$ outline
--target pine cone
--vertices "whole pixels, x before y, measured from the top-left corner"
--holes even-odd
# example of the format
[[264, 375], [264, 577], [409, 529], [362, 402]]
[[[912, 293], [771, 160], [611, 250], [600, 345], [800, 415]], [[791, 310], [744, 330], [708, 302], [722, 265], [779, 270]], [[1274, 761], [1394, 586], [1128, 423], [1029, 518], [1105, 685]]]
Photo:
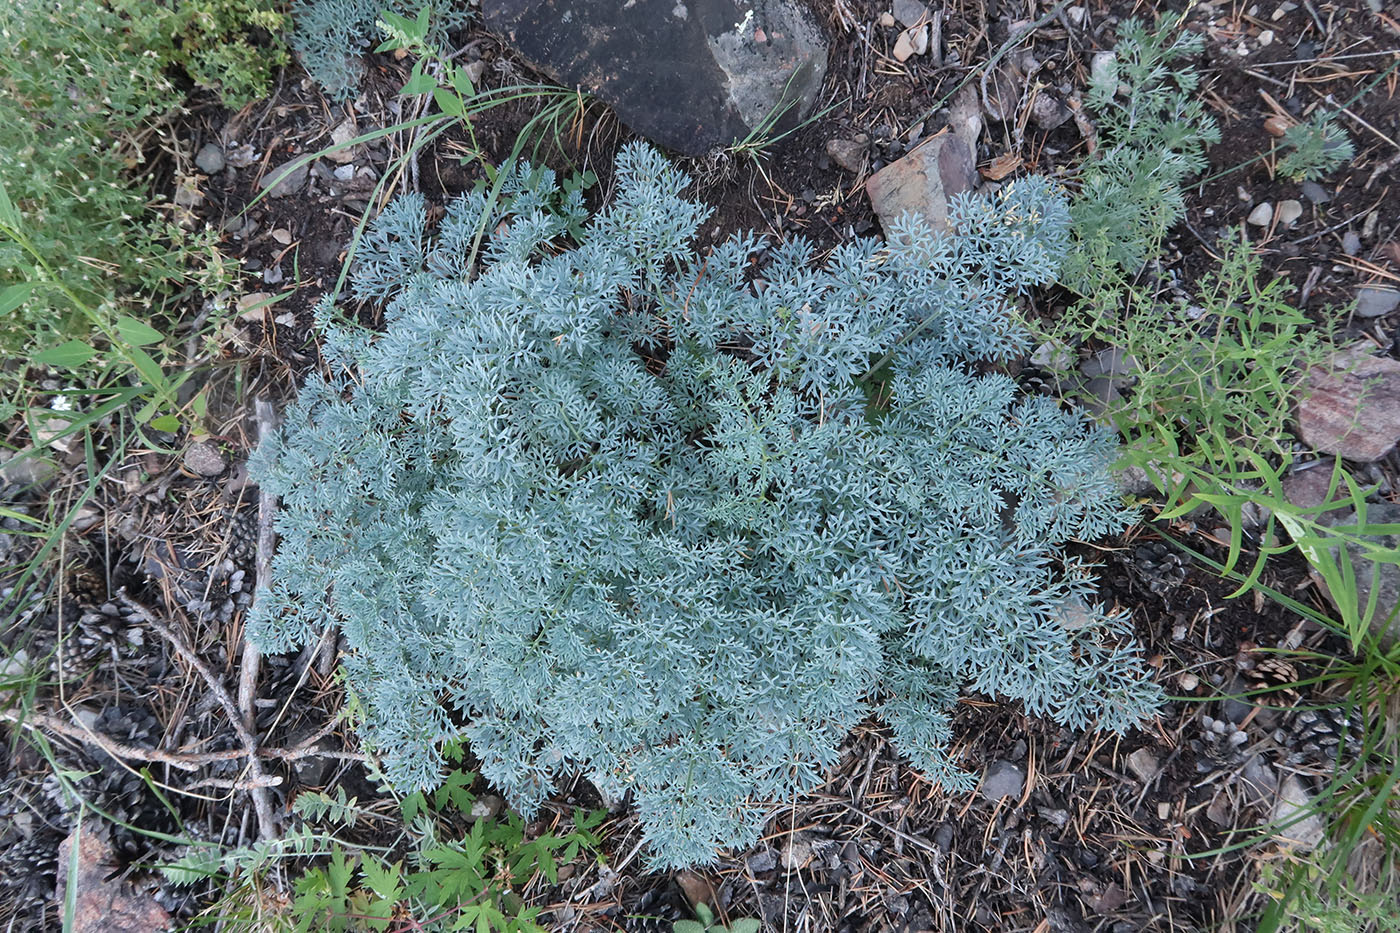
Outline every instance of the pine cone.
[[1202, 716], [1203, 731], [1200, 738], [1192, 742], [1192, 747], [1198, 754], [1197, 769], [1203, 773], [1232, 767], [1243, 761], [1245, 745], [1248, 739], [1247, 733], [1237, 729], [1231, 723], [1208, 716]]
[[1133, 560], [1129, 566], [1130, 572], [1155, 595], [1164, 596], [1171, 590], [1181, 585], [1186, 579], [1188, 570], [1181, 556], [1174, 548], [1163, 542], [1151, 542], [1134, 548]]
[[73, 634], [64, 642], [62, 651], [57, 653], [52, 664], [56, 673], [66, 681], [83, 677], [97, 664], [108, 658], [114, 659], [134, 647], [141, 647], [144, 643], [144, 631], [131, 608], [105, 601], [95, 609], [88, 609], [79, 616], [73, 627]]
[[1285, 726], [1275, 731], [1274, 739], [1290, 750], [1284, 761], [1291, 764], [1307, 762], [1319, 765], [1331, 771], [1335, 769], [1339, 756], [1344, 764], [1360, 755], [1363, 749], [1362, 726], [1352, 721], [1340, 708], [1331, 708], [1299, 710], [1293, 713]]

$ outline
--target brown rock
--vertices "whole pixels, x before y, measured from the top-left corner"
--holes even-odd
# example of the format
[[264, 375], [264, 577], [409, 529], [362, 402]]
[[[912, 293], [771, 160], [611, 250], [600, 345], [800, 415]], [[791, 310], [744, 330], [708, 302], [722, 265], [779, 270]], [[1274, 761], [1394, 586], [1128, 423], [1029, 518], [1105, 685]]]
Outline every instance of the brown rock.
[[1356, 461], [1371, 462], [1383, 457], [1400, 439], [1400, 362], [1371, 355], [1369, 345], [1361, 343], [1335, 353], [1331, 361], [1310, 371], [1304, 381], [1304, 397], [1297, 409], [1298, 437], [1315, 449]]
[[223, 473], [227, 465], [224, 457], [215, 444], [206, 440], [192, 444], [184, 454], [184, 465], [193, 472], [203, 477], [216, 477]]
[[866, 188], [873, 207], [887, 231], [901, 214], [908, 212], [922, 215], [934, 230], [949, 231], [948, 207], [952, 197], [975, 189], [977, 175], [971, 152], [958, 136], [945, 133], [926, 140], [902, 158], [880, 170], [867, 181]]
[[866, 151], [866, 144], [857, 139], [834, 138], [827, 141], [825, 149], [828, 156], [843, 168], [858, 175], [863, 167]]
[[[77, 848], [77, 872], [71, 880], [75, 887], [75, 905], [70, 925], [74, 933], [158, 933], [169, 928], [171, 919], [167, 912], [148, 896], [136, 893], [116, 874], [114, 853], [101, 827], [97, 823], [87, 822], [80, 824], [59, 847], [59, 866], [69, 866], [75, 844]], [[59, 872], [57, 902], [66, 906], [66, 885], [70, 880], [65, 869]]]

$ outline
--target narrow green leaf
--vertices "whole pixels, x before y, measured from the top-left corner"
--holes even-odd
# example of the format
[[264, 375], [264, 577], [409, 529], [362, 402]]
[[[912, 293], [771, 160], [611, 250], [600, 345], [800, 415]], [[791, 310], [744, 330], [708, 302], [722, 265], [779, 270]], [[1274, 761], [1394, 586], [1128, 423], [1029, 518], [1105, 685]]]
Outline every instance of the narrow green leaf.
[[0, 292], [0, 314], [8, 314], [26, 301], [35, 288], [35, 284], [31, 282], [21, 282], [9, 286]]
[[129, 316], [121, 316], [116, 323], [116, 329], [123, 340], [133, 346], [142, 347], [158, 343], [164, 339], [164, 335], [148, 325]]
[[462, 118], [466, 115], [464, 103], [458, 96], [451, 91], [435, 85], [432, 89], [433, 98], [441, 111], [449, 115]]
[[35, 355], [34, 362], [64, 369], [75, 369], [89, 362], [97, 353], [95, 349], [86, 343], [78, 340], [71, 340], [54, 347], [50, 348]]
[[475, 97], [476, 92], [475, 88], [465, 69], [461, 67], [454, 67], [451, 72], [450, 81], [452, 88], [465, 98]]
[[408, 81], [399, 92], [401, 96], [416, 96], [428, 93], [437, 87], [437, 83], [432, 76], [419, 72], [416, 65], [415, 70]]

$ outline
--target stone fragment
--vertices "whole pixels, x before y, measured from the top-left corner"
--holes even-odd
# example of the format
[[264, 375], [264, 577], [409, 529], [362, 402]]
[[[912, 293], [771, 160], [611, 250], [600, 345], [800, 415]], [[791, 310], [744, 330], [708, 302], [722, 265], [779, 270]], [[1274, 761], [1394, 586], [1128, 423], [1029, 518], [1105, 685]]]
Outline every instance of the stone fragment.
[[981, 792], [984, 798], [993, 802], [1006, 798], [1019, 796], [1024, 788], [1026, 774], [1024, 768], [1019, 764], [1003, 760], [996, 760], [989, 766], [982, 782]]
[[1381, 459], [1400, 439], [1400, 362], [1371, 354], [1368, 344], [1360, 343], [1335, 353], [1329, 362], [1311, 370], [1304, 377], [1302, 399], [1299, 403], [1296, 417], [1299, 437], [1315, 449], [1361, 462], [1369, 462]]
[[222, 453], [214, 443], [207, 441], [201, 441], [190, 445], [186, 450], [183, 459], [184, 465], [193, 472], [200, 476], [212, 478], [221, 475], [227, 466], [226, 461]]
[[894, 0], [892, 11], [895, 19], [907, 28], [912, 28], [922, 24], [931, 18], [928, 8], [918, 0]]
[[949, 126], [957, 137], [961, 139], [969, 154], [975, 158], [978, 142], [983, 125], [982, 110], [979, 92], [971, 83], [962, 88], [955, 94], [949, 110]]
[[843, 168], [853, 173], [858, 174], [863, 169], [867, 145], [856, 139], [833, 138], [826, 143], [826, 153], [831, 159]]
[[284, 228], [279, 228], [272, 231], [270, 235], [274, 241], [283, 246], [290, 245], [293, 239], [290, 231]]
[[1072, 118], [1071, 110], [1057, 97], [1051, 93], [1042, 91], [1034, 99], [1031, 109], [1032, 118], [1040, 129], [1047, 131], [1054, 130]]
[[203, 145], [194, 158], [196, 166], [202, 172], [208, 175], [212, 175], [222, 171], [226, 164], [222, 147], [213, 142]]
[[795, 0], [634, 0], [624, 3], [589, 0], [481, 0], [486, 26], [507, 39], [522, 55], [561, 84], [581, 87], [610, 105], [630, 128], [662, 145], [690, 155], [700, 155], [744, 138], [778, 113], [777, 132], [796, 125], [816, 101], [826, 69], [827, 43], [806, 5]]
[[1149, 749], [1143, 748], [1134, 751], [1128, 756], [1127, 761], [1128, 768], [1145, 784], [1150, 782], [1156, 777], [1160, 770], [1160, 765], [1155, 755]]
[[48, 482], [58, 476], [58, 468], [54, 461], [31, 446], [14, 453], [0, 449], [0, 483], [22, 486], [30, 486]]
[[1301, 203], [1295, 199], [1283, 200], [1278, 206], [1277, 213], [1279, 223], [1286, 227], [1291, 227], [1301, 218], [1303, 211]]
[[505, 810], [505, 802], [503, 798], [494, 794], [486, 794], [473, 801], [468, 816], [471, 821], [494, 820]]
[[297, 193], [304, 187], [309, 173], [309, 164], [302, 164], [292, 167], [299, 159], [291, 159], [268, 171], [263, 177], [259, 186], [270, 198], [278, 198]]
[[1306, 199], [1315, 204], [1322, 204], [1331, 201], [1331, 196], [1320, 185], [1313, 181], [1304, 181], [1301, 186], [1302, 193]]
[[878, 24], [883, 27], [888, 28], [896, 26], [896, 20], [893, 14], [887, 11], [881, 13], [878, 19]]
[[975, 189], [977, 176], [972, 154], [958, 136], [944, 133], [926, 140], [903, 157], [874, 174], [866, 183], [867, 195], [887, 232], [904, 212], [920, 214], [934, 230], [949, 231], [948, 207], [952, 198]]
[[745, 865], [751, 875], [757, 875], [775, 869], [778, 862], [777, 851], [769, 845], [759, 851], [746, 857]]
[[[65, 930], [71, 929], [75, 933], [155, 933], [169, 928], [171, 919], [167, 912], [149, 896], [135, 892], [122, 876], [115, 853], [98, 821], [84, 821], [59, 845], [58, 864], [63, 867], [58, 873], [57, 903], [64, 914]], [[73, 914], [67, 915], [68, 892], [66, 886], [72, 883]], [[69, 872], [66, 867], [76, 864], [76, 872]]]
[[1400, 307], [1400, 290], [1383, 286], [1363, 286], [1358, 291], [1355, 312], [1357, 317], [1368, 319], [1384, 316]]
[[1343, 236], [1342, 247], [1344, 253], [1349, 256], [1354, 256], [1358, 254], [1362, 246], [1360, 237], [1356, 232], [1348, 230]]
[[917, 53], [912, 35], [916, 30], [907, 29], [900, 32], [897, 37], [892, 50], [893, 57], [902, 64]]
[[327, 153], [325, 157], [331, 161], [340, 164], [353, 162], [357, 157], [359, 147], [346, 145], [359, 134], [355, 119], [347, 118], [336, 125], [331, 132], [331, 141], [333, 146], [345, 146]]
[[1274, 212], [1272, 205], [1268, 202], [1263, 202], [1255, 207], [1250, 213], [1246, 219], [1249, 224], [1261, 227], [1268, 227], [1273, 220]]
[[1006, 121], [1014, 118], [1025, 87], [1025, 75], [1014, 58], [1008, 58], [996, 63], [991, 69], [984, 72], [981, 79], [982, 102], [985, 113], [994, 121]]
[[1317, 812], [1310, 795], [1296, 776], [1289, 774], [1279, 784], [1277, 797], [1270, 818], [1274, 825], [1273, 831], [1276, 838], [1286, 846], [1300, 851], [1309, 851], [1316, 848], [1325, 838], [1325, 827]]

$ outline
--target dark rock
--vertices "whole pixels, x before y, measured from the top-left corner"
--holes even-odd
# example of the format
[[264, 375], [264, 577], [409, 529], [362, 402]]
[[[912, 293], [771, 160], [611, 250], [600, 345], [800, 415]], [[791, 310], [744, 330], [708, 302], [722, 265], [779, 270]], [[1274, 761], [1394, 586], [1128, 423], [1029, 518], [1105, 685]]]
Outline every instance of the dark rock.
[[309, 164], [303, 164], [292, 167], [299, 159], [292, 159], [268, 171], [263, 177], [259, 186], [270, 198], [278, 198], [297, 193], [304, 187], [309, 173]]
[[1298, 435], [1303, 441], [1316, 449], [1361, 462], [1369, 462], [1381, 459], [1400, 439], [1400, 361], [1371, 355], [1367, 345], [1363, 343], [1336, 352], [1328, 363], [1309, 371], [1304, 380], [1303, 395], [1297, 410]]
[[1019, 795], [1024, 788], [1026, 775], [1024, 767], [1013, 762], [998, 759], [989, 766], [982, 782], [981, 792], [984, 798], [990, 801], [995, 801]]
[[933, 229], [943, 231], [949, 230], [948, 208], [950, 200], [957, 195], [974, 190], [976, 182], [976, 171], [971, 152], [958, 136], [945, 134], [928, 139], [899, 160], [882, 169], [867, 181], [866, 188], [873, 207], [887, 231], [904, 212], [920, 214]]
[[1312, 181], [1306, 181], [1302, 183], [1301, 190], [1305, 198], [1314, 204], [1323, 204], [1329, 202], [1332, 198], [1320, 185]]
[[913, 28], [931, 18], [927, 7], [918, 0], [894, 0], [892, 11], [895, 18], [902, 25], [908, 28]]
[[516, 49], [557, 81], [589, 91], [613, 107], [626, 125], [664, 146], [695, 156], [743, 139], [778, 112], [777, 131], [794, 126], [815, 102], [825, 73], [827, 49], [821, 30], [798, 0], [635, 0], [625, 3], [572, 0], [483, 0], [482, 9], [488, 27], [505, 36]]
[[1031, 110], [1032, 117], [1040, 129], [1047, 131], [1055, 129], [1062, 125], [1072, 117], [1072, 113], [1066, 104], [1052, 94], [1045, 92], [1040, 92], [1034, 99]]

